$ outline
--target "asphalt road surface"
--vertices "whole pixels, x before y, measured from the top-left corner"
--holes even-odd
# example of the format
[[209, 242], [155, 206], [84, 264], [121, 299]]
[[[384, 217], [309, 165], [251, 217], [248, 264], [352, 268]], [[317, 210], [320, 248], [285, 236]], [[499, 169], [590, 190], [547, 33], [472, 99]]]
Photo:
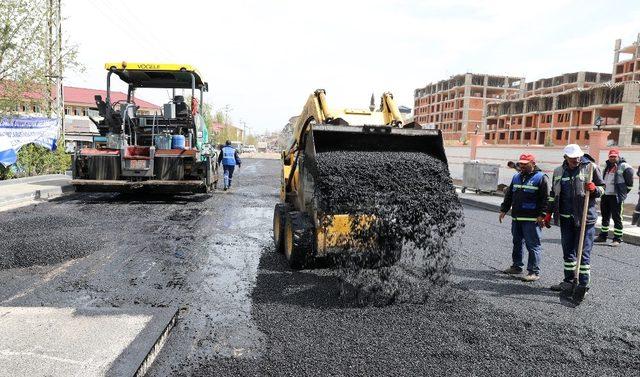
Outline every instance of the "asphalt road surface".
[[279, 161], [247, 159], [234, 179], [234, 188], [229, 192], [171, 198], [102, 194], [76, 194], [46, 203], [0, 213], [0, 229], [4, 229], [0, 249], [0, 306], [109, 307], [159, 307], [176, 305], [181, 308], [178, 322], [148, 374], [152, 376], [189, 375], [469, 375], [473, 376], [608, 375], [638, 375], [640, 371], [640, 294], [637, 280], [640, 276], [640, 248], [626, 244], [618, 248], [596, 246], [592, 260], [592, 289], [584, 304], [575, 308], [547, 289], [563, 276], [558, 228], [544, 231], [544, 255], [541, 281], [527, 284], [498, 272], [509, 266], [511, 249], [509, 222], [499, 224], [495, 213], [465, 207], [465, 230], [455, 242], [454, 270], [450, 286], [434, 291], [424, 303], [361, 307], [342, 294], [344, 284], [336, 270], [322, 269], [292, 272], [285, 266], [284, 257], [274, 252], [271, 239], [272, 209], [278, 199]]

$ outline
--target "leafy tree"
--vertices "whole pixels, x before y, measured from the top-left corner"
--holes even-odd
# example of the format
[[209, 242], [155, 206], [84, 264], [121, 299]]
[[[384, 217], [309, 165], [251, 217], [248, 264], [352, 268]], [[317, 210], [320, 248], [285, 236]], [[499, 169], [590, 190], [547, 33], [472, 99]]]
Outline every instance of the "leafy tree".
[[[0, 5], [0, 116], [13, 116], [20, 104], [38, 105], [42, 108], [47, 108], [51, 97], [52, 76], [58, 73], [58, 66], [61, 71], [71, 67], [82, 69], [77, 62], [77, 48], [66, 41], [62, 41], [62, 51], [59, 55], [49, 53], [56, 48], [57, 41], [48, 37], [48, 22], [53, 16], [47, 0], [1, 0]], [[41, 147], [33, 145], [23, 146], [18, 154], [17, 170], [30, 175], [64, 171], [69, 165], [70, 158], [63, 151], [63, 141], [59, 139], [60, 150], [53, 152]], [[11, 169], [0, 169], [0, 179], [11, 177], [16, 168]]]

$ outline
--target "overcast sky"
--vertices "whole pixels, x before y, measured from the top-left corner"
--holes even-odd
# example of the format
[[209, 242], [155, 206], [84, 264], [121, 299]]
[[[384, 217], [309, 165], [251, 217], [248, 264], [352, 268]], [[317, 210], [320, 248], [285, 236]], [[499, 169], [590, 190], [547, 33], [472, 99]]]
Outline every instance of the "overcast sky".
[[[624, 45], [632, 44], [640, 30], [640, 5], [639, 1], [575, 1], [571, 0], [503, 1], [422, 1], [332, 1], [247, 1], [63, 0], [64, 33], [79, 49], [79, 59], [86, 69], [81, 73], [67, 72], [66, 84], [101, 89], [105, 87], [104, 63], [108, 61], [171, 62], [195, 65], [209, 83], [210, 92], [204, 99], [218, 109], [230, 105], [232, 119], [237, 123], [243, 119], [255, 133], [281, 129], [290, 117], [299, 113], [308, 95], [316, 88], [326, 88], [329, 105], [338, 107], [367, 107], [372, 91], [378, 99], [382, 91], [391, 91], [399, 103], [413, 108], [413, 89], [464, 72], [525, 76], [528, 81], [580, 70], [612, 72], [614, 39], [621, 38]], [[167, 100], [167, 93], [142, 93], [138, 96], [159, 104]]]

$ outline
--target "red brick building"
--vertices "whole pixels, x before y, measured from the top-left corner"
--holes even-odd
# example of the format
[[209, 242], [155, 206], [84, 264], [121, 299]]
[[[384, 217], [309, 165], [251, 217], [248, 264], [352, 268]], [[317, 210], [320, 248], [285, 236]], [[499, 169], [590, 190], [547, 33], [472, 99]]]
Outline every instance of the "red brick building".
[[450, 141], [461, 141], [468, 140], [471, 134], [475, 132], [476, 128], [480, 129], [483, 122], [485, 105], [487, 101], [503, 100], [520, 96], [524, 91], [524, 78], [518, 77], [467, 73], [460, 75], [453, 76], [449, 79], [429, 84], [414, 91], [414, 113], [413, 120], [422, 124], [430, 124], [442, 131], [444, 139]]

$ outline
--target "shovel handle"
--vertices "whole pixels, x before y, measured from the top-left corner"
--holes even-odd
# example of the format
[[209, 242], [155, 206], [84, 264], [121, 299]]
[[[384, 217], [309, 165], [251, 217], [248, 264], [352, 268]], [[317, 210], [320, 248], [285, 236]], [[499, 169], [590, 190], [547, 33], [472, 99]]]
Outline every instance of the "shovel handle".
[[[591, 193], [590, 191], [586, 191], [584, 201], [580, 227], [579, 243], [578, 244], [576, 269], [574, 273], [574, 284], [578, 285], [579, 277], [579, 272], [581, 264], [581, 260], [583, 252], [584, 242], [584, 238], [586, 230], [586, 223], [588, 211], [590, 195]], [[587, 181], [585, 184], [592, 181], [593, 171], [593, 163], [590, 163], [589, 176]]]

